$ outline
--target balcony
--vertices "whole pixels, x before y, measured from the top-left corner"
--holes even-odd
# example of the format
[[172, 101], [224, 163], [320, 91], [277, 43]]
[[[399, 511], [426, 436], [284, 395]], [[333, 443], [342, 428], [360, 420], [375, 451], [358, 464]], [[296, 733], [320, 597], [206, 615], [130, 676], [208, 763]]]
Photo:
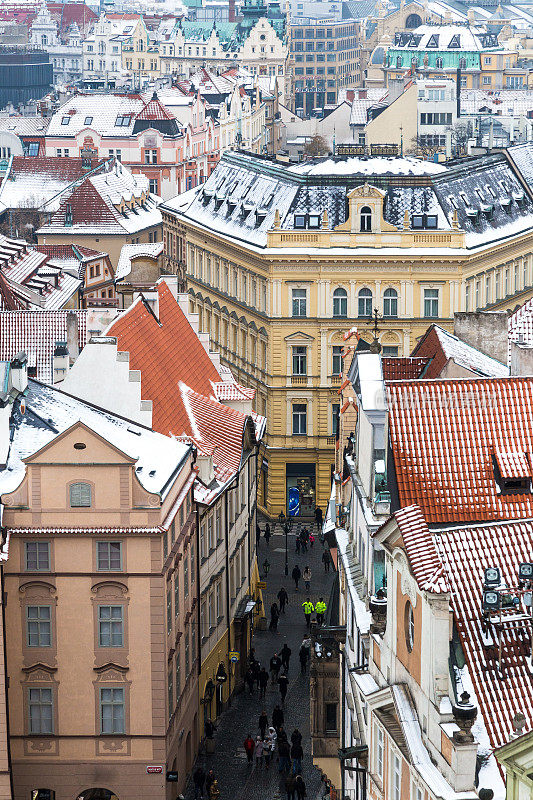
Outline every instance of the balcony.
[[292, 375], [291, 378], [291, 384], [294, 385], [307, 385], [308, 381], [308, 376], [306, 375]]

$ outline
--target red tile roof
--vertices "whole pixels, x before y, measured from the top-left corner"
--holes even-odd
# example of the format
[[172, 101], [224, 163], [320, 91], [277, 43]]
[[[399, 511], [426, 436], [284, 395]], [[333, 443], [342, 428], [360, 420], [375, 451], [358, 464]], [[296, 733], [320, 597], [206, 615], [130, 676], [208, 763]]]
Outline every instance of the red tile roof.
[[[528, 728], [533, 727], [533, 684], [526, 658], [530, 652], [530, 631], [514, 629], [503, 635], [503, 677], [499, 671], [497, 644], [488, 646], [484, 641], [481, 623], [484, 570], [488, 565], [500, 567], [503, 583], [509, 587], [517, 587], [517, 570], [520, 562], [533, 562], [533, 522], [527, 521], [497, 525], [469, 527], [439, 532], [434, 535], [436, 547], [440, 554], [451, 589], [451, 603], [469, 672], [492, 746], [497, 747], [508, 741], [512, 733], [512, 718], [519, 711], [525, 714]], [[493, 625], [489, 625], [489, 633], [494, 642], [498, 642], [498, 634]]]
[[442, 564], [426, 522], [419, 506], [410, 506], [397, 511], [394, 515], [401, 533], [412, 570], [420, 590], [436, 593], [443, 593], [449, 591], [449, 586], [445, 576]]
[[247, 388], [235, 383], [225, 381], [214, 385], [214, 390], [216, 398], [221, 402], [236, 400], [249, 401], [254, 399], [256, 393], [254, 389]]
[[218, 403], [214, 396], [213, 384], [220, 383], [221, 377], [168, 286], [163, 281], [158, 288], [159, 303], [157, 319], [145, 300], [140, 298], [107, 330], [106, 335], [117, 337], [118, 350], [130, 352], [129, 368], [141, 371], [141, 394], [143, 399], [152, 401], [153, 407], [152, 425], [154, 430], [163, 434], [192, 439], [202, 451], [212, 455], [217, 479], [223, 483], [238, 469], [242, 455], [244, 429], [250, 416]]
[[172, 120], [176, 118], [159, 100], [156, 93], [154, 93], [151, 99], [145, 103], [143, 109], [134, 117], [138, 120]]
[[512, 453], [533, 453], [533, 378], [503, 378], [499, 379], [462, 379], [443, 381], [407, 381], [387, 384], [390, 439], [401, 507], [418, 504], [429, 524], [455, 523], [533, 517], [533, 494], [499, 495], [494, 475], [492, 455], [497, 451]]
[[382, 363], [383, 377], [385, 381], [419, 378], [424, 369], [430, 361], [430, 357], [382, 357]]
[[52, 245], [40, 244], [35, 247], [36, 250], [49, 256], [49, 258], [58, 259], [69, 259], [76, 258], [76, 250], [85, 258], [90, 259], [105, 256], [105, 253], [84, 246], [76, 245]]
[[48, 176], [54, 178], [63, 179], [68, 183], [75, 181], [87, 174], [87, 169], [83, 168], [81, 158], [37, 157], [13, 156], [11, 174], [17, 177], [26, 174], [34, 175], [42, 175], [44, 181]]
[[86, 32], [89, 26], [98, 19], [98, 15], [88, 7], [85, 3], [76, 2], [74, 3], [47, 3], [47, 6], [52, 16], [59, 21], [61, 33], [65, 33], [72, 24], [76, 23], [81, 33]]
[[437, 325], [431, 325], [412, 352], [412, 356], [428, 358], [429, 362], [421, 377], [429, 379], [440, 377], [448, 362], [452, 361], [458, 366], [476, 375], [487, 377], [503, 377], [509, 374], [507, 366], [488, 356]]

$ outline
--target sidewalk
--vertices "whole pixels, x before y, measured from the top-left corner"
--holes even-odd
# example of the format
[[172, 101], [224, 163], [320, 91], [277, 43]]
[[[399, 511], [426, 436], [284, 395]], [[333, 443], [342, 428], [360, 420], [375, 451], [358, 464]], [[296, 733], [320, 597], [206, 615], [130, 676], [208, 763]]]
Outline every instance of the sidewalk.
[[[286, 579], [284, 574], [285, 552], [285, 536], [278, 523], [270, 525], [273, 533], [268, 547], [262, 535], [258, 553], [260, 571], [266, 557], [271, 564], [263, 597], [267, 616], [281, 586], [285, 586], [290, 598], [285, 614], [280, 617], [278, 632], [256, 631], [252, 644], [259, 662], [268, 670], [270, 658], [287, 643], [292, 651], [289, 674], [290, 682], [284, 710], [286, 731], [289, 737], [297, 726], [303, 737], [304, 758], [302, 765], [302, 774], [306, 783], [308, 800], [316, 800], [322, 785], [318, 771], [313, 767], [311, 757], [309, 675], [301, 676], [298, 654], [305, 631], [305, 621], [301, 604], [307, 596], [302, 580], [297, 593], [291, 578], [292, 568], [298, 563], [302, 572], [308, 564], [312, 572], [310, 597], [314, 603], [321, 594], [328, 603], [334, 573], [325, 574], [321, 560], [323, 548], [318, 539], [316, 527], [308, 523], [295, 522], [289, 535], [289, 574]], [[285, 797], [284, 778], [279, 776], [276, 755], [268, 770], [263, 766], [257, 770], [247, 763], [242, 743], [249, 732], [254, 738], [258, 732], [258, 718], [264, 707], [270, 720], [273, 708], [281, 700], [278, 689], [269, 685], [265, 700], [259, 700], [258, 689], [251, 696], [248, 689], [233, 698], [232, 704], [218, 721], [215, 753], [211, 756], [201, 756], [199, 760], [205, 770], [213, 769], [219, 784], [220, 800], [272, 800], [276, 796]], [[307, 554], [295, 554], [296, 535], [305, 524], [314, 533], [316, 540], [313, 549], [309, 549]], [[190, 785], [185, 795], [186, 800], [195, 797]], [[264, 531], [265, 519], [259, 519], [261, 530]]]

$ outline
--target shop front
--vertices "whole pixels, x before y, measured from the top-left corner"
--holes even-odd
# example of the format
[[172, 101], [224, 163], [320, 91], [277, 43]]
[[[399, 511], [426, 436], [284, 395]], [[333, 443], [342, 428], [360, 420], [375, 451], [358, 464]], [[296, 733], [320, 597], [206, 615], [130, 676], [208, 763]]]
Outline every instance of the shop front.
[[306, 517], [313, 516], [316, 503], [316, 467], [315, 463], [286, 463], [286, 500], [287, 514], [296, 517]]

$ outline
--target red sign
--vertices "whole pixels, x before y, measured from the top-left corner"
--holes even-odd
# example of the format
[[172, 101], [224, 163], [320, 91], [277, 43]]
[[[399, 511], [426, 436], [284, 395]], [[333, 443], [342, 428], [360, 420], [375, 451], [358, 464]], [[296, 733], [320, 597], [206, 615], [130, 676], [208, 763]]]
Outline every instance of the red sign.
[[164, 769], [163, 766], [147, 766], [145, 771], [149, 774], [162, 774]]

